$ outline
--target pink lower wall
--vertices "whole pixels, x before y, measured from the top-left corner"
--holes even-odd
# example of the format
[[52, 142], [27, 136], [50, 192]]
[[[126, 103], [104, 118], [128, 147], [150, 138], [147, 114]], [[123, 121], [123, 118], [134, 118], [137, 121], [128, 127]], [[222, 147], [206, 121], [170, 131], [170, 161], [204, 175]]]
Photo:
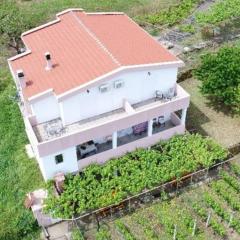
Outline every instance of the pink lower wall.
[[89, 165], [95, 163], [102, 164], [108, 160], [114, 157], [117, 157], [123, 155], [128, 152], [130, 152], [138, 148], [145, 148], [149, 146], [151, 146], [155, 144], [161, 140], [165, 140], [170, 138], [174, 135], [179, 134], [184, 134], [185, 130], [185, 125], [179, 125], [174, 127], [173, 127], [162, 132], [157, 133], [149, 137], [146, 137], [130, 143], [120, 146], [115, 149], [113, 149], [97, 154], [78, 161], [78, 165], [79, 169], [80, 170]]
[[171, 120], [174, 125], [176, 125], [176, 126], [181, 124], [181, 119], [179, 118], [178, 117], [175, 113], [171, 113]]

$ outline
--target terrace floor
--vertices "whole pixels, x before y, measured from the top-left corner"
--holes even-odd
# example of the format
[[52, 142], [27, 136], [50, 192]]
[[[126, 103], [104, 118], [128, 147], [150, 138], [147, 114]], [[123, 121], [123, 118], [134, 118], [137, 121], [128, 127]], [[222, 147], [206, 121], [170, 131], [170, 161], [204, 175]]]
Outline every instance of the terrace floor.
[[169, 99], [165, 99], [151, 98], [144, 101], [142, 101], [138, 103], [132, 105], [133, 109], [137, 111], [139, 111], [143, 109], [146, 105], [151, 106], [153, 106], [159, 102], [164, 103], [165, 103], [178, 98], [178, 96], [174, 96], [173, 98]]
[[[122, 137], [118, 137], [118, 142], [117, 146], [121, 146], [128, 143], [136, 141], [142, 138], [147, 137], [147, 131], [146, 131], [139, 134], [134, 134], [126, 135]], [[89, 156], [96, 154], [112, 149], [112, 141], [108, 141], [108, 142], [100, 144], [97, 144], [97, 153], [93, 153], [93, 152], [88, 154], [83, 157], [81, 157], [78, 153], [78, 160], [83, 159]], [[166, 130], [171, 128], [175, 126], [172, 122], [171, 120], [165, 122], [165, 125], [161, 125], [155, 126], [153, 128], [153, 134], [155, 134]]]
[[66, 135], [72, 132], [75, 132], [84, 128], [104, 122], [108, 120], [114, 119], [114, 118], [127, 115], [127, 114], [123, 108], [121, 108], [113, 111], [102, 114], [73, 123], [68, 125], [64, 127], [60, 118], [55, 119], [44, 123], [39, 124], [33, 127], [33, 128], [39, 142], [50, 140], [55, 138], [58, 137]]
[[[39, 142], [47, 141], [53, 139], [57, 137], [68, 135], [69, 133], [73, 133], [89, 127], [95, 126], [105, 122], [117, 119], [128, 115], [124, 108], [121, 108], [105, 113], [92, 117], [72, 123], [63, 127], [63, 124], [60, 118], [59, 118], [33, 126], [33, 129], [36, 135]], [[148, 108], [157, 107], [159, 104], [163, 104], [172, 100], [176, 99], [181, 96], [175, 96], [171, 99], [166, 99], [152, 98], [132, 105], [132, 107], [136, 112], [143, 111]]]

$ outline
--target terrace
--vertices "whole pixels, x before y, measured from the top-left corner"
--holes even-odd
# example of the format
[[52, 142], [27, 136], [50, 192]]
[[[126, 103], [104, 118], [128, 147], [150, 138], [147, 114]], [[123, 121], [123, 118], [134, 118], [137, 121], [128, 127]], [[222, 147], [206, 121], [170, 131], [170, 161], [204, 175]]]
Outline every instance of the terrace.
[[[123, 146], [130, 143], [135, 142], [141, 139], [147, 138], [149, 130], [147, 126], [143, 131], [137, 134], [134, 131], [126, 135], [117, 137], [117, 147]], [[77, 159], [79, 160], [87, 158], [96, 154], [98, 154], [112, 149], [113, 143], [112, 138], [111, 136], [107, 136], [107, 141], [103, 143], [99, 144], [95, 144], [96, 148], [95, 147], [95, 151], [92, 151], [87, 154], [83, 156], [82, 157], [78, 150], [77, 153]], [[179, 125], [175, 123], [170, 119], [163, 123], [164, 124], [159, 124], [153, 123], [152, 132], [152, 134], [156, 134], [164, 132], [164, 131], [175, 127]], [[82, 146], [81, 144], [76, 147], [78, 148]], [[116, 135], [119, 135], [119, 131], [118, 134]]]
[[63, 125], [61, 118], [59, 118], [43, 123], [37, 125], [33, 127], [35, 133], [39, 142], [43, 142], [46, 141], [59, 137], [68, 135], [68, 134], [83, 130], [83, 129], [92, 127], [92, 126], [100, 124], [104, 122], [110, 121], [120, 116], [124, 116], [128, 114], [121, 108], [110, 112], [104, 113], [100, 115], [89, 118], [64, 126]]
[[[156, 97], [131, 105], [128, 101], [124, 100], [123, 107], [118, 109], [89, 118], [64, 126], [62, 122], [61, 117], [44, 123], [38, 124], [32, 127], [37, 138], [38, 142], [43, 142], [55, 139], [56, 138], [62, 137], [91, 128], [122, 119], [132, 115], [150, 110], [156, 108], [164, 108], [165, 111], [161, 113], [168, 112], [170, 113], [174, 111], [168, 111], [172, 108], [167, 109], [168, 106], [175, 103], [180, 100], [189, 96], [181, 87], [177, 85], [176, 94], [171, 98], [158, 98]], [[169, 126], [174, 126], [174, 123], [167, 124]], [[162, 115], [160, 113], [154, 117]], [[178, 108], [174, 110], [179, 110]]]

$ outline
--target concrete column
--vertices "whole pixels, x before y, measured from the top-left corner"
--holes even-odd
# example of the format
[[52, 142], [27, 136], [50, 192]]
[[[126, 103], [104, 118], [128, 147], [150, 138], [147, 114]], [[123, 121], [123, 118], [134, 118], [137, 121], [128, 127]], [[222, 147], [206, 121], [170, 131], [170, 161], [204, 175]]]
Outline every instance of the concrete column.
[[152, 119], [148, 121], [148, 136], [152, 136], [153, 128], [153, 120]]
[[115, 131], [114, 133], [113, 131], [112, 138], [112, 148], [115, 149], [117, 148], [117, 131]]
[[183, 109], [182, 110], [181, 123], [183, 125], [185, 125], [186, 117], [187, 112], [187, 108]]

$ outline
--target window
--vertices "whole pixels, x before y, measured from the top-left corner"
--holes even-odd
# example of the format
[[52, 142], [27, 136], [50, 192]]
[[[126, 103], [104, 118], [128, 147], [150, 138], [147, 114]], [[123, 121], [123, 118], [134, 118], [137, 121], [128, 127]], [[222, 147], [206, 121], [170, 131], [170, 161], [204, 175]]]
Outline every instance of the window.
[[114, 82], [114, 88], [119, 89], [117, 88], [122, 88], [124, 85], [124, 81], [122, 80], [118, 80]]
[[110, 90], [110, 86], [108, 84], [104, 84], [99, 87], [99, 91], [102, 93], [108, 92]]
[[61, 154], [57, 155], [55, 157], [55, 163], [58, 164], [63, 162], [63, 155]]

